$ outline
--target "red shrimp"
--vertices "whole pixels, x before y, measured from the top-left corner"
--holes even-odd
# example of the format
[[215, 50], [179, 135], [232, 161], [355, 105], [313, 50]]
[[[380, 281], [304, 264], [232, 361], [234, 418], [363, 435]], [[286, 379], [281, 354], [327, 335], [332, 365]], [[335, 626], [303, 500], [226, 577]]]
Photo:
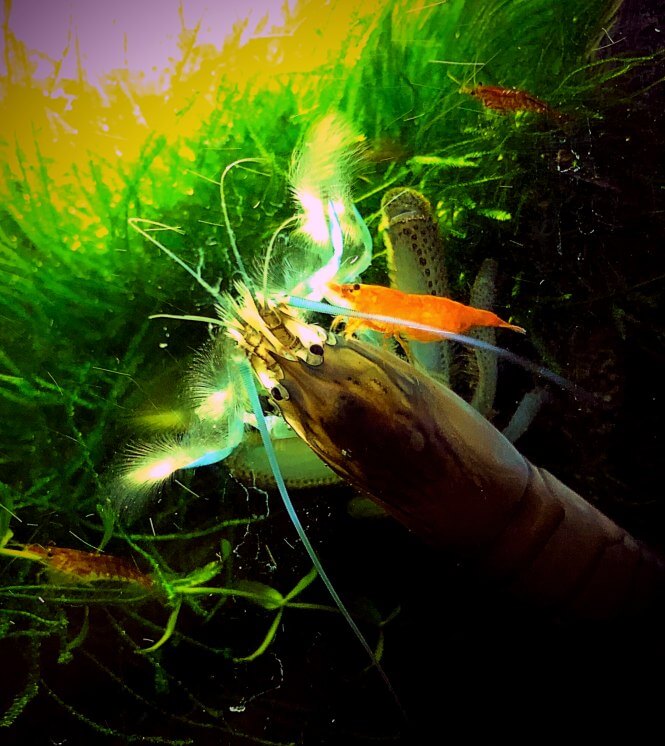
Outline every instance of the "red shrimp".
[[507, 88], [489, 85], [479, 85], [472, 88], [462, 88], [460, 92], [468, 94], [479, 100], [485, 108], [504, 113], [525, 111], [542, 115], [558, 120], [565, 120], [566, 116], [552, 108], [550, 105], [526, 91], [513, 88]]
[[352, 318], [347, 322], [345, 335], [350, 336], [360, 328], [369, 328], [389, 336], [400, 337], [419, 342], [433, 342], [441, 340], [441, 334], [412, 328], [398, 324], [399, 319], [438, 328], [442, 331], [460, 334], [475, 326], [490, 326], [510, 329], [525, 334], [525, 328], [508, 323], [490, 311], [474, 308], [444, 297], [406, 293], [396, 289], [373, 285], [329, 283], [327, 297], [329, 301], [356, 311], [378, 315], [395, 317], [395, 323], [382, 322], [368, 319]]

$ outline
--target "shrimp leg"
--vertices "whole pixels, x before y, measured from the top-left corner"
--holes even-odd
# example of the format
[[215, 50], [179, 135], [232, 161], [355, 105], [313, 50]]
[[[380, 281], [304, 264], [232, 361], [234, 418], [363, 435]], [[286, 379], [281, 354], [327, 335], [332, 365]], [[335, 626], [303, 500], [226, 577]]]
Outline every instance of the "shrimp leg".
[[559, 613], [582, 618], [608, 618], [639, 613], [662, 601], [665, 589], [665, 564], [662, 559], [545, 470], [532, 465], [493, 426], [461, 398], [388, 352], [353, 340], [338, 340], [336, 345], [326, 345], [323, 364], [313, 368], [302, 361], [279, 360], [284, 376], [280, 383], [289, 394], [277, 403], [289, 424], [333, 470], [367, 494], [424, 541], [458, 555], [511, 590]]

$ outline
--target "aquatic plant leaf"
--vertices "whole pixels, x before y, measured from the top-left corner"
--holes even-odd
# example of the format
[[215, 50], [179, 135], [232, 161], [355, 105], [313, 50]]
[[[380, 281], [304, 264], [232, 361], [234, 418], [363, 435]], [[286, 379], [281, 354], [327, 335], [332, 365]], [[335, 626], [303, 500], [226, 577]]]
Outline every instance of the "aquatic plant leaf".
[[456, 157], [422, 156], [415, 156], [409, 160], [409, 165], [414, 166], [420, 166], [424, 165], [454, 168], [477, 168], [479, 164], [475, 159], [483, 154], [468, 154], [470, 155]]
[[178, 587], [195, 587], [206, 583], [218, 576], [223, 571], [223, 562], [213, 561], [195, 570], [183, 577], [177, 579], [173, 586]]
[[314, 567], [308, 574], [303, 577], [285, 597], [285, 603], [296, 597], [314, 581], [318, 575], [316, 568]]
[[477, 210], [479, 214], [492, 219], [502, 222], [508, 221], [512, 219], [511, 213], [505, 210], [488, 208], [481, 208]]
[[248, 662], [254, 660], [264, 653], [272, 642], [276, 634], [282, 619], [283, 608], [280, 608], [274, 618], [262, 642], [253, 652], [246, 656], [240, 657], [236, 657], [232, 660], [236, 662]]
[[281, 608], [284, 604], [285, 600], [283, 595], [275, 589], [263, 583], [257, 581], [245, 580], [234, 583], [234, 589], [242, 591], [250, 601], [268, 610], [275, 610]]

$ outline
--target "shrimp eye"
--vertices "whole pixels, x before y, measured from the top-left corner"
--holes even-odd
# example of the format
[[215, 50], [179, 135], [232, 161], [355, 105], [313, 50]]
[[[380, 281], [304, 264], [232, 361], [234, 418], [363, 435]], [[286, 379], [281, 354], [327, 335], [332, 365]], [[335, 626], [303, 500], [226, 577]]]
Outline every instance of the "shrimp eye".
[[270, 389], [270, 393], [274, 401], [279, 402], [284, 400], [288, 400], [290, 397], [288, 390], [284, 387], [279, 384]]
[[322, 364], [323, 360], [324, 350], [321, 344], [317, 343], [313, 343], [309, 348], [307, 354], [305, 358], [305, 362], [310, 366], [316, 367]]
[[352, 289], [355, 291], [359, 291], [360, 289], [360, 285], [359, 283], [355, 283]]

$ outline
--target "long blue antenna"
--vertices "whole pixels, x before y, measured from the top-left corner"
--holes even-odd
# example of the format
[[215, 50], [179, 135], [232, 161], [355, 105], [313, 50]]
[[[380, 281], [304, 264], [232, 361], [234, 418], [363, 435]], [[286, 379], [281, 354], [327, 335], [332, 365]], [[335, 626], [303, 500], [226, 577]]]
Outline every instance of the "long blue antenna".
[[377, 322], [399, 326], [435, 334], [442, 338], [461, 343], [465, 345], [489, 351], [494, 354], [522, 367], [572, 393], [575, 397], [592, 404], [599, 404], [598, 397], [589, 392], [565, 378], [542, 366], [514, 353], [481, 340], [443, 330], [437, 327], [395, 317], [364, 312], [327, 303], [313, 301], [295, 296], [290, 296], [285, 299], [287, 304], [293, 307], [335, 316], [344, 316], [369, 320]]
[[306, 533], [296, 512], [287, 490], [277, 459], [262, 410], [251, 367], [247, 360], [243, 359], [240, 363], [240, 375], [247, 392], [252, 409], [256, 417], [257, 425], [279, 493], [284, 503], [287, 513], [295, 528], [301, 541], [320, 577], [337, 607], [365, 650], [387, 687], [399, 708], [403, 712], [401, 704], [391, 683], [375, 654], [350, 614], [342, 600], [336, 591]]

